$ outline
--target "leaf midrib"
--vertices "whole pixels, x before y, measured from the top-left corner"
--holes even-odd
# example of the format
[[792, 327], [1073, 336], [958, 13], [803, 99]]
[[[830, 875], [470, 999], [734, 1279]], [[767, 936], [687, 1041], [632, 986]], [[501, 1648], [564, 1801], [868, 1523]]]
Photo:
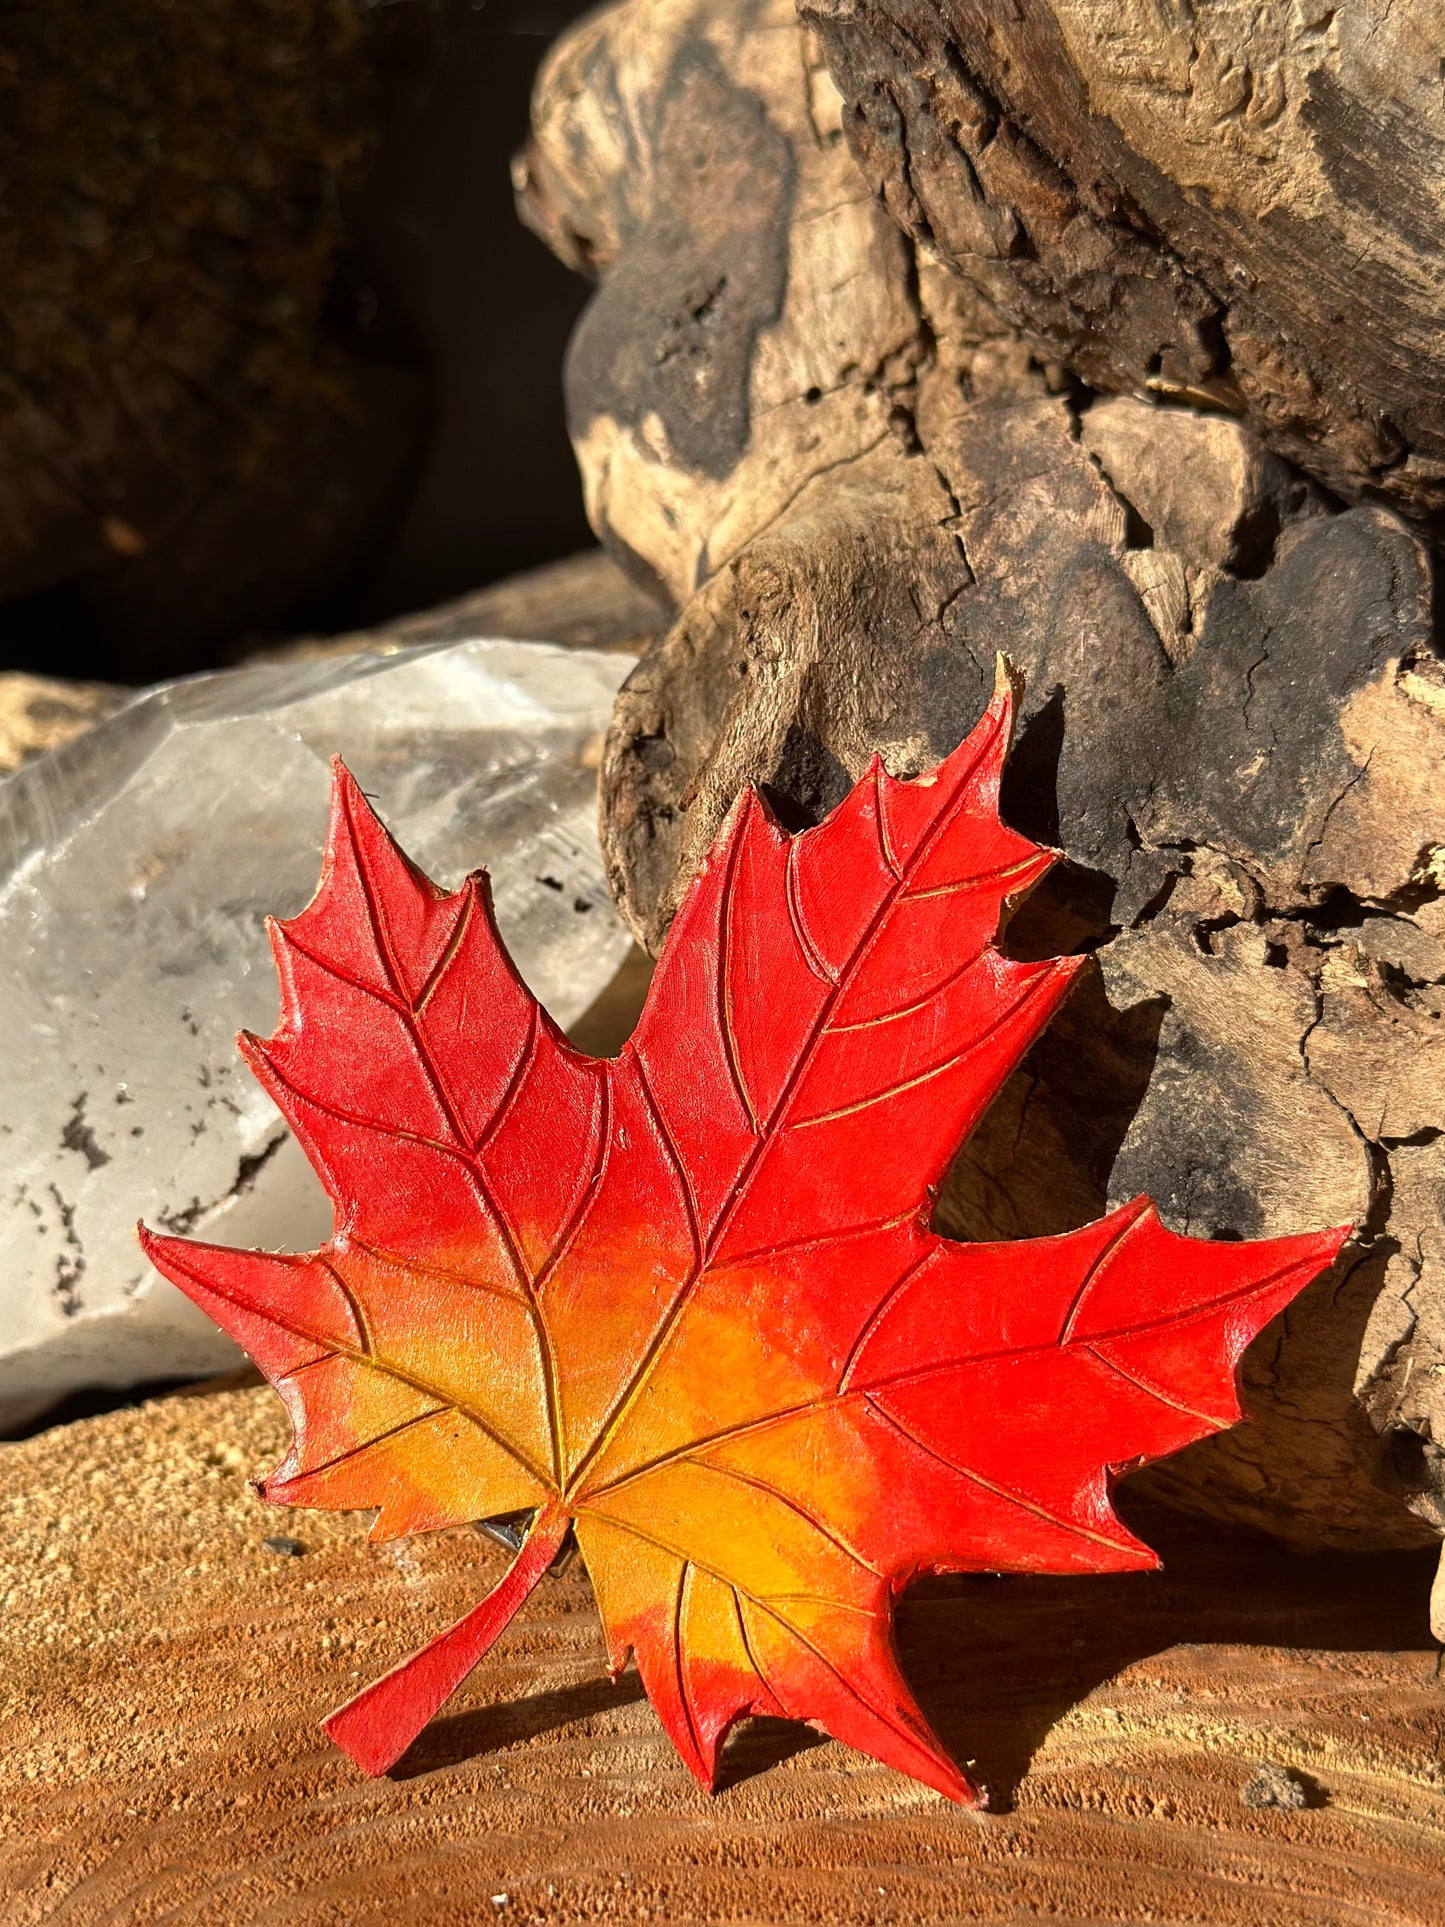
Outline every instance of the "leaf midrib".
[[[870, 948], [883, 921], [902, 892], [906, 879], [915, 872], [955, 814], [958, 798], [996, 745], [1003, 718], [995, 718], [994, 727], [960, 780], [952, 804], [934, 822], [900, 869], [887, 845], [880, 762], [875, 759], [873, 774], [876, 831], [882, 859], [894, 880], [824, 998], [783, 1087], [773, 1105], [765, 1129], [758, 1133], [728, 1200], [617, 1401], [567, 1480], [571, 1491], [616, 1434], [645, 1386], [667, 1339], [710, 1261], [777, 1135], [780, 1121], [825, 1031], [830, 1016]], [[724, 991], [727, 962], [727, 941], [736, 867], [743, 840], [740, 830], [724, 879], [720, 939], [720, 1012], [727, 1032]], [[747, 1115], [753, 1116], [752, 1105], [742, 1086], [729, 1049], [729, 1064]]]
[[[755, 1417], [678, 1447], [576, 1495], [578, 1507], [673, 1464], [768, 1427], [857, 1401], [866, 1401], [875, 1393], [968, 1367], [1019, 1361], [1040, 1356], [1088, 1352], [1097, 1356], [1096, 1347], [1118, 1338], [1142, 1335], [1215, 1312], [1263, 1292], [1301, 1262], [1296, 1258], [1262, 1279], [1202, 1306], [1192, 1306], [1170, 1315], [1090, 1334], [1087, 1339], [1061, 1338], [1032, 1345], [1003, 1347], [996, 1351], [967, 1353], [826, 1393]], [[1188, 1410], [1137, 1380], [1130, 1380], [1150, 1396], [1180, 1411]], [[1193, 1414], [1213, 1426], [1219, 1423], [1203, 1414]], [[1113, 1255], [1122, 1237], [1102, 1256]], [[937, 1245], [947, 1248], [950, 1242], [939, 1238]]]
[[[497, 1223], [519, 1282], [523, 1284], [542, 1368], [553, 1461], [550, 1483], [555, 1490], [561, 1487], [563, 1462], [557, 1363], [535, 1285], [510, 1220], [496, 1199], [475, 1155], [468, 1153], [466, 1161], [483, 1200]], [[404, 985], [385, 922], [375, 898], [372, 881], [362, 857], [348, 797], [344, 805], [357, 874], [375, 942], [426, 1077], [459, 1145], [469, 1142], [448, 1089], [420, 1027], [410, 999], [404, 994]], [[533, 1013], [521, 1058], [529, 1063], [535, 1051], [540, 1007], [532, 997]], [[449, 945], [443, 966], [449, 969], [460, 949]], [[438, 971], [423, 989], [428, 998], [443, 974]], [[464, 903], [460, 916], [469, 917], [472, 907]], [[472, 881], [466, 888], [475, 897], [477, 885]], [[493, 926], [490, 934], [494, 943], [501, 947]]]

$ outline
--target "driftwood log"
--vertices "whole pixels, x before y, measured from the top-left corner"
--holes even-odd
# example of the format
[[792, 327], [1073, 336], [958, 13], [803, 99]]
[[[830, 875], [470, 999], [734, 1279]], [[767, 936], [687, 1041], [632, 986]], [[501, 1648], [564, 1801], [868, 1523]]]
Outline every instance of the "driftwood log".
[[1094, 387], [1197, 399], [1241, 417], [1270, 446], [1350, 500], [1370, 495], [1445, 531], [1445, 99], [1440, 86], [1440, 16], [1432, 0], [1301, 0], [1269, 7], [1101, 0], [800, 0], [846, 98], [847, 135], [865, 174], [901, 225]]
[[[598, 285], [568, 355], [567, 402], [591, 517], [601, 538], [679, 609], [622, 690], [604, 766], [603, 831], [614, 891], [640, 938], [655, 950], [690, 875], [741, 785], [758, 782], [791, 825], [826, 811], [877, 748], [896, 774], [922, 770], [956, 743], [981, 710], [1001, 650], [1028, 686], [1005, 811], [1070, 859], [1008, 932], [1019, 953], [1089, 948], [1098, 966], [999, 1097], [939, 1200], [939, 1223], [962, 1236], [1054, 1232], [1146, 1190], [1177, 1229], [1224, 1237], [1356, 1223], [1347, 1253], [1250, 1352], [1245, 1386], [1258, 1421], [1145, 1475], [1175, 1505], [1309, 1547], [1388, 1548], [1434, 1540], [1445, 1523], [1445, 792], [1445, 668], [1432, 641], [1430, 535], [1438, 517], [1443, 415], [1437, 223], [1445, 200], [1439, 78], [1415, 86], [1423, 13], [1408, 6], [1273, 10], [1220, 9], [1209, 45], [1187, 9], [1078, 6], [812, 3], [801, 26], [788, 0], [624, 0], [571, 30], [543, 67], [518, 183], [524, 218]], [[1393, 87], [1373, 118], [1360, 103], [1382, 72]]]

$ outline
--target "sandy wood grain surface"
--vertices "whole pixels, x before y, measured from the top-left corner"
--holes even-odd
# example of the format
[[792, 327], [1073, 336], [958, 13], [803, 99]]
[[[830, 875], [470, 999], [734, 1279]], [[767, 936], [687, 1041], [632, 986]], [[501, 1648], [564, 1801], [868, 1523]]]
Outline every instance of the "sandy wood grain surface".
[[[470, 1530], [371, 1548], [360, 1517], [271, 1512], [244, 1483], [281, 1453], [286, 1422], [269, 1391], [245, 1386], [171, 1397], [1, 1446], [0, 1917], [6, 1927], [375, 1923], [401, 1927], [504, 1921], [1148, 1921], [1266, 1927], [1445, 1921], [1445, 1678], [1427, 1630], [1428, 1556], [1295, 1558], [1267, 1548], [1188, 1542], [1168, 1547], [1168, 1575], [1074, 1581], [965, 1578], [916, 1587], [899, 1616], [904, 1663], [930, 1718], [991, 1789], [992, 1811], [970, 1814], [806, 1729], [760, 1721], [734, 1736], [725, 1790], [707, 1800], [671, 1753], [633, 1675], [607, 1682], [598, 1623], [581, 1569], [544, 1583], [506, 1639], [390, 1777], [369, 1783], [316, 1730], [318, 1716], [464, 1610], [503, 1570], [504, 1555]], [[1262, 1760], [1293, 1771], [1311, 1801], [1303, 1810], [1248, 1809], [1239, 1796]], [[297, 1558], [262, 1549], [276, 1532], [303, 1543]]]

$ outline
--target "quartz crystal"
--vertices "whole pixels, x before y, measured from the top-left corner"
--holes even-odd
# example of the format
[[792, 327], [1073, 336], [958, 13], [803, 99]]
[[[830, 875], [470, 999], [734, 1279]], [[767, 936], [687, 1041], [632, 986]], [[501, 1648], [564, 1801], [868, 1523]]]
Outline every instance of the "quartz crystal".
[[606, 892], [595, 826], [595, 774], [601, 737], [628, 658], [534, 643], [479, 640], [254, 667], [182, 681], [136, 697], [108, 721], [0, 782], [0, 942], [6, 988], [0, 1067], [0, 1427], [17, 1424], [71, 1390], [228, 1370], [240, 1356], [204, 1317], [144, 1263], [134, 1241], [135, 1222], [236, 1244], [305, 1250], [326, 1238], [330, 1212], [306, 1161], [234, 1050], [236, 1029], [271, 1030], [278, 1001], [263, 919], [296, 913], [315, 891], [327, 817], [330, 755], [340, 753], [413, 858], [448, 888], [475, 866], [490, 870], [499, 926], [524, 979], [565, 1028], [607, 987], [630, 945]]

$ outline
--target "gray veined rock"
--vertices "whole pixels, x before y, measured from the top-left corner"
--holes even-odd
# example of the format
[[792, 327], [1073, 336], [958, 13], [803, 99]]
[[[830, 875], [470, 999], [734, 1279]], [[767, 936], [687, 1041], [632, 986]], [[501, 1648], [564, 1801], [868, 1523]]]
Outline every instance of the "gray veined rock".
[[499, 924], [523, 977], [564, 1027], [583, 1013], [618, 971], [630, 941], [606, 894], [595, 824], [595, 773], [601, 739], [628, 657], [497, 639], [396, 652], [394, 647], [327, 661], [265, 664], [169, 685], [138, 697], [107, 722], [0, 783], [0, 933], [6, 988], [0, 1068], [0, 1425], [20, 1423], [72, 1389], [228, 1369], [240, 1355], [184, 1298], [146, 1266], [134, 1242], [135, 1221], [234, 1243], [307, 1249], [328, 1235], [329, 1207], [297, 1146], [234, 1050], [237, 1028], [271, 1029], [277, 998], [263, 918], [296, 913], [314, 892], [327, 817], [329, 756], [341, 753], [411, 856], [447, 886], [479, 865], [490, 869]]

